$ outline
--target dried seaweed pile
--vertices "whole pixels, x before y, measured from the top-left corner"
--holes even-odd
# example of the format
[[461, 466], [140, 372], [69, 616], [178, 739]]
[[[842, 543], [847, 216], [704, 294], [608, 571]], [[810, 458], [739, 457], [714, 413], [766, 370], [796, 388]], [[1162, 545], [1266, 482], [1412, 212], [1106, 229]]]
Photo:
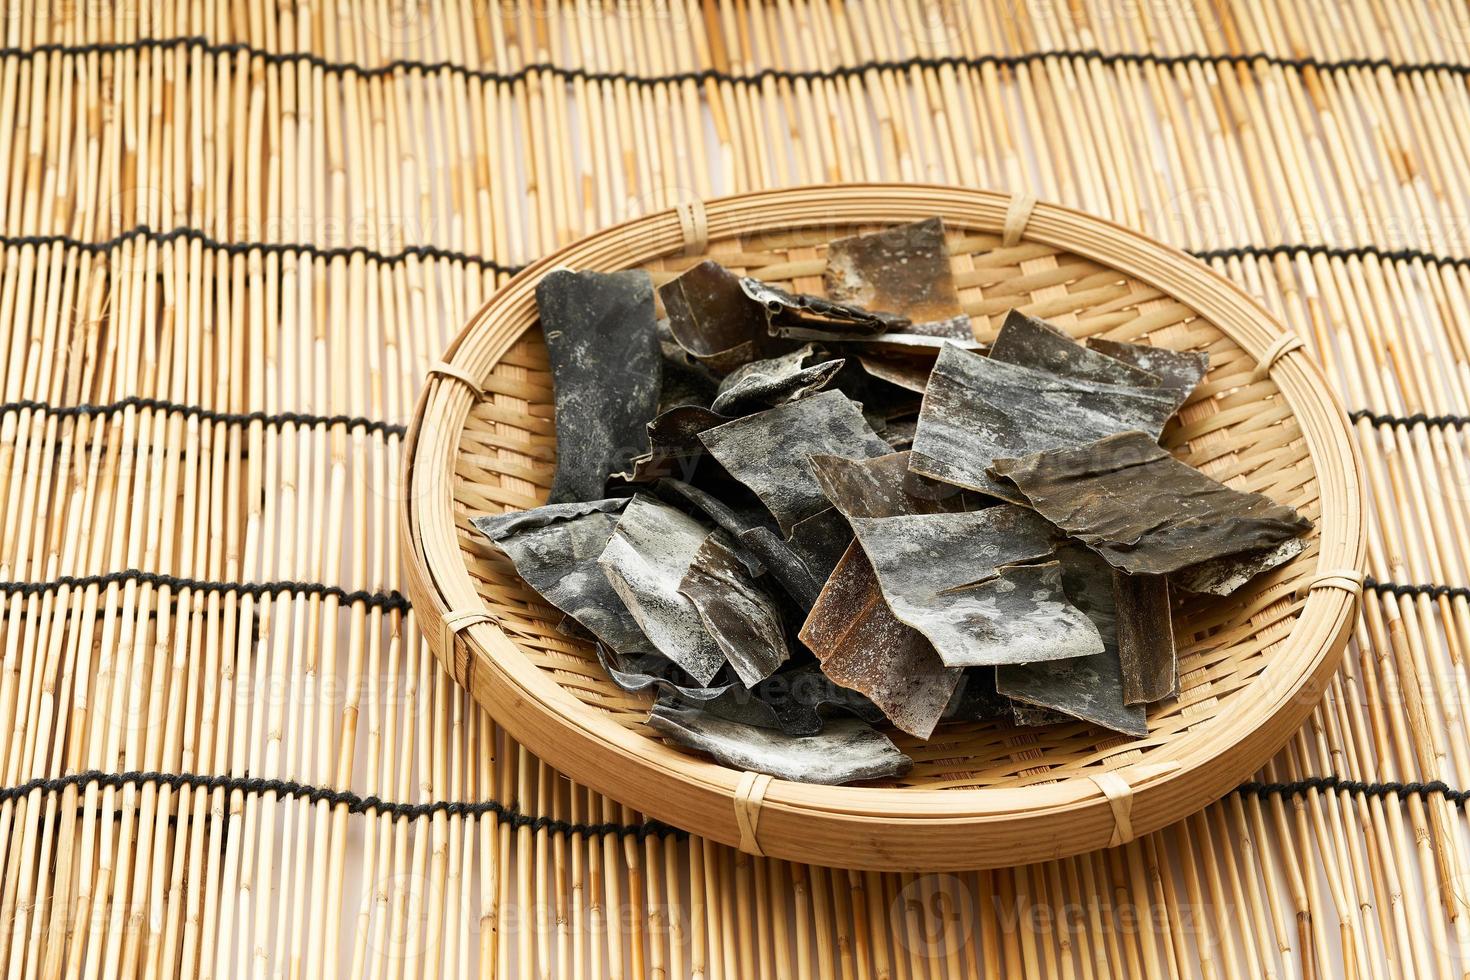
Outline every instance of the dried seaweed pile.
[[796, 780], [832, 784], [902, 775], [910, 761], [875, 725], [883, 722], [927, 740], [940, 722], [996, 719], [1027, 726], [1077, 719], [1129, 736], [1146, 735], [1146, 705], [1178, 694], [1178, 670], [1170, 616], [1170, 589], [1224, 595], [1298, 553], [1308, 522], [1291, 508], [1225, 486], [1160, 449], [1161, 431], [1207, 372], [1206, 356], [1094, 339], [1084, 345], [1040, 320], [1012, 311], [988, 352], [979, 351], [955, 289], [941, 221], [932, 219], [830, 244], [824, 297], [792, 294], [705, 261], [656, 290], [647, 273], [552, 271], [538, 284], [537, 299], [554, 377], [559, 460], [549, 504], [534, 510], [474, 519], [535, 590], [566, 614], [562, 630], [594, 641], [608, 675], [625, 690], [656, 692], [649, 723], [671, 740], [739, 768]]

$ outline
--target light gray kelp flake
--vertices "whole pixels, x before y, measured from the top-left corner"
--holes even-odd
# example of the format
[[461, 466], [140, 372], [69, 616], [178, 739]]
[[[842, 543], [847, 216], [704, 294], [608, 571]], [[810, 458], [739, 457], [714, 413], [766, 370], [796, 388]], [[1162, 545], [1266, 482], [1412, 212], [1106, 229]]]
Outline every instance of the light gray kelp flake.
[[707, 631], [695, 605], [678, 590], [710, 530], [682, 512], [662, 502], [640, 495], [627, 505], [598, 561], [615, 591], [656, 649], [686, 671], [698, 685], [707, 686], [726, 661], [720, 647]]
[[806, 458], [814, 452], [856, 457], [885, 455], [892, 450], [869, 426], [858, 407], [840, 391], [826, 391], [700, 432], [699, 439], [730, 474], [750, 488], [774, 515], [783, 532], [789, 533], [797, 522], [829, 507], [819, 485], [806, 467]]
[[971, 337], [969, 318], [962, 307], [955, 287], [942, 219], [936, 217], [913, 223], [888, 227], [878, 232], [836, 240], [829, 245], [824, 281], [828, 294], [835, 299], [869, 309], [894, 311], [912, 320], [911, 333], [960, 338]]
[[1054, 529], [1033, 512], [1009, 504], [973, 512], [848, 519], [876, 572], [885, 598], [895, 616], [926, 635], [947, 667], [961, 667], [1063, 659], [1101, 652], [1102, 644], [1093, 623], [1066, 599], [1055, 564], [1048, 562], [1054, 546]]
[[1168, 580], [1161, 576], [1131, 576], [1115, 572], [1113, 585], [1117, 616], [1117, 643], [1123, 681], [1123, 697], [1126, 704], [1145, 704], [1177, 696], [1179, 683], [1177, 657], [1173, 632]]
[[1084, 346], [1069, 335], [1041, 320], [1011, 309], [991, 347], [989, 356], [995, 360], [1078, 380], [1142, 388], [1158, 388], [1161, 384], [1160, 376]]
[[996, 459], [992, 473], [1009, 482], [1042, 515], [1128, 574], [1167, 574], [1214, 559], [1278, 545], [1309, 530], [1311, 523], [1290, 507], [1278, 504], [1264, 495], [1233, 490], [1160, 449], [1152, 436], [1135, 430], [1081, 445], [1010, 459]]
[[649, 725], [682, 746], [706, 752], [723, 764], [744, 771], [764, 773], [777, 778], [828, 785], [900, 776], [909, 770], [913, 762], [885, 736], [858, 718], [832, 719], [819, 735], [796, 737], [775, 730], [750, 726], [672, 703], [658, 703], [649, 717]]
[[1139, 429], [1157, 438], [1173, 412], [1174, 396], [1169, 391], [1103, 384], [1066, 378], [972, 354], [949, 345], [940, 352], [926, 392], [914, 441], [910, 465], [916, 473], [1019, 502], [1016, 489], [996, 480], [987, 472], [994, 459], [1022, 456], [1039, 451], [1088, 443], [1103, 435]]
[[601, 498], [609, 475], [628, 469], [633, 458], [643, 452], [647, 443], [645, 427], [657, 411], [661, 384], [661, 355], [657, 339], [652, 284], [646, 271], [600, 273], [553, 269], [536, 286], [536, 300], [553, 379], [558, 460], [549, 500], [553, 503]]
[[997, 691], [1015, 700], [1136, 737], [1148, 734], [1144, 708], [1124, 703], [1122, 670], [1119, 663], [1112, 569], [1088, 550], [1075, 547], [1058, 549], [1062, 585], [1069, 599], [1090, 618], [1102, 640], [1103, 651], [1089, 656], [1041, 663], [1014, 664], [996, 667]]
[[771, 596], [753, 580], [731, 546], [730, 540], [723, 531], [716, 531], [706, 537], [680, 583], [679, 591], [693, 603], [709, 635], [713, 637], [742, 683], [750, 688], [770, 675], [789, 658], [780, 610]]
[[530, 510], [472, 518], [471, 523], [503, 551], [529, 586], [544, 598], [619, 653], [632, 654], [650, 651], [652, 645], [602, 572], [598, 561], [618, 521], [616, 514], [628, 504], [626, 497], [581, 503], [552, 504]]
[[729, 416], [740, 415], [790, 402], [828, 387], [847, 362], [843, 358], [826, 359], [807, 367], [807, 363], [820, 357], [814, 345], [808, 344], [795, 351], [770, 358], [750, 362], [736, 369], [723, 380], [711, 407], [713, 411]]
[[945, 666], [925, 636], [897, 619], [886, 605], [871, 565], [861, 547], [855, 541], [841, 559], [801, 629], [800, 638], [820, 659], [823, 672], [838, 684], [864, 693], [896, 727], [927, 740], [948, 706], [963, 671]]

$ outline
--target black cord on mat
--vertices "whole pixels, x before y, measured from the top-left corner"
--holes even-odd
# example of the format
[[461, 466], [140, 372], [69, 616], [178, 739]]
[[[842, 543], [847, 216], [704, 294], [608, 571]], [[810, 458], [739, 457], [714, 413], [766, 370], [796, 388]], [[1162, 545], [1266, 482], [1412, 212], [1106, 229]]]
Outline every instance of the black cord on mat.
[[1460, 415], [1428, 415], [1421, 412], [1405, 416], [1377, 413], [1367, 409], [1358, 409], [1349, 413], [1349, 418], [1355, 422], [1365, 420], [1376, 426], [1397, 426], [1412, 427], [1419, 424], [1432, 428], [1445, 428], [1458, 427], [1470, 424], [1470, 416]]
[[1438, 584], [1407, 584], [1391, 582], [1381, 582], [1368, 575], [1364, 581], [1364, 588], [1383, 594], [1391, 594], [1398, 597], [1415, 596], [1428, 596], [1432, 598], [1470, 598], [1470, 588], [1462, 586], [1453, 586]]
[[177, 593], [186, 590], [210, 593], [232, 593], [257, 597], [299, 595], [333, 597], [346, 604], [362, 604], [373, 608], [406, 613], [411, 608], [408, 599], [397, 591], [372, 592], [364, 590], [346, 590], [340, 586], [304, 581], [235, 582], [202, 580], [133, 569], [102, 574], [61, 577], [46, 581], [0, 581], [0, 595], [35, 595], [64, 588], [81, 589], [131, 583], [169, 588]]
[[212, 56], [244, 56], [275, 65], [304, 65], [329, 73], [373, 78], [411, 72], [427, 74], [449, 73], [486, 83], [518, 83], [533, 76], [548, 75], [569, 81], [618, 82], [639, 86], [713, 82], [753, 85], [769, 82], [808, 82], [859, 77], [869, 73], [954, 68], [1014, 68], [1057, 60], [1085, 61], [1107, 65], [1174, 67], [1203, 66], [1264, 66], [1330, 72], [1358, 70], [1385, 71], [1398, 76], [1441, 72], [1470, 77], [1470, 66], [1454, 62], [1399, 63], [1383, 58], [1324, 59], [1264, 53], [1197, 53], [1105, 52], [1095, 48], [1061, 49], [1008, 54], [934, 56], [868, 61], [826, 69], [799, 70], [767, 68], [748, 73], [733, 73], [710, 68], [648, 76], [623, 71], [601, 71], [536, 62], [511, 71], [477, 70], [455, 62], [396, 59], [377, 66], [332, 61], [313, 53], [301, 51], [270, 52], [242, 42], [216, 42], [202, 36], [178, 36], [80, 44], [49, 43], [26, 48], [0, 48], [0, 58], [32, 59], [46, 55], [77, 56], [183, 48]]
[[71, 417], [112, 415], [130, 409], [176, 412], [209, 424], [246, 425], [259, 422], [270, 428], [280, 428], [289, 424], [303, 427], [344, 426], [350, 429], [363, 428], [366, 432], [400, 436], [406, 434], [406, 426], [360, 416], [336, 415], [320, 415], [297, 412], [229, 412], [149, 397], [131, 396], [107, 403], [85, 403], [67, 406], [57, 406], [38, 400], [20, 400], [0, 403], [0, 414], [27, 410], [63, 418]]
[[1342, 792], [1376, 798], [1394, 798], [1405, 800], [1416, 797], [1442, 796], [1451, 802], [1461, 806], [1470, 800], [1470, 791], [1452, 789], [1443, 781], [1407, 782], [1370, 782], [1344, 779], [1337, 776], [1317, 776], [1289, 782], [1264, 783], [1248, 782], [1238, 787], [1236, 792], [1263, 797], [1300, 795], [1311, 791], [1326, 792]]

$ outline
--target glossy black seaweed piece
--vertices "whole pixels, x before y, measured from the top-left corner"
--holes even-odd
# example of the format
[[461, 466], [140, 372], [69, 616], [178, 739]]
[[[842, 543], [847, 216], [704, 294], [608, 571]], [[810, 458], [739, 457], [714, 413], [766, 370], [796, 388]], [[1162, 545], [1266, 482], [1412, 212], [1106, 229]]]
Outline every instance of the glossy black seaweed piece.
[[1104, 651], [1090, 656], [1039, 663], [1012, 664], [996, 667], [997, 692], [1014, 700], [1059, 713], [1137, 738], [1148, 734], [1144, 708], [1125, 704], [1117, 641], [1117, 623], [1112, 569], [1088, 550], [1073, 546], [1057, 550], [1063, 586], [1069, 599], [1091, 619], [1103, 641]]
[[471, 522], [507, 555], [524, 581], [550, 603], [621, 654], [647, 653], [654, 648], [600, 569], [598, 561], [618, 521], [617, 513], [629, 504], [627, 497], [582, 503], [555, 504], [529, 510], [472, 518]]
[[912, 333], [959, 338], [971, 337], [970, 319], [963, 309], [955, 287], [942, 219], [935, 217], [916, 222], [888, 227], [878, 232], [836, 240], [829, 244], [824, 279], [826, 292], [835, 300], [877, 310], [892, 310], [910, 320]]
[[708, 753], [720, 762], [735, 769], [764, 773], [781, 779], [829, 785], [899, 776], [909, 769], [913, 762], [880, 732], [857, 718], [833, 719], [819, 735], [793, 736], [774, 729], [756, 727], [670, 701], [655, 704], [648, 724], [679, 745]]
[[795, 524], [828, 508], [828, 503], [805, 461], [812, 452], [855, 457], [887, 455], [891, 447], [874, 433], [855, 404], [839, 391], [826, 391], [700, 432], [700, 440], [729, 473], [756, 494], [776, 519], [783, 533], [790, 533]]
[[729, 416], [741, 415], [786, 403], [829, 387], [847, 362], [841, 358], [826, 358], [818, 353], [814, 345], [808, 344], [795, 351], [748, 363], [736, 369], [723, 380], [710, 407], [716, 412]]
[[910, 469], [926, 476], [1018, 502], [1023, 500], [1014, 488], [987, 473], [993, 460], [1089, 443], [1103, 435], [1139, 429], [1157, 438], [1174, 410], [1174, 397], [1169, 391], [1110, 385], [1068, 378], [982, 357], [949, 345], [940, 352], [925, 396], [912, 451]]
[[652, 284], [646, 271], [600, 273], [553, 269], [536, 286], [536, 300], [553, 380], [557, 442], [557, 467], [548, 500], [552, 503], [602, 498], [609, 475], [626, 469], [647, 447], [646, 425], [657, 412], [661, 386], [661, 355], [657, 339]]
[[668, 318], [670, 332], [675, 341], [696, 360], [717, 374], [724, 375], [746, 363], [790, 349], [796, 345], [772, 337], [767, 328], [767, 315], [763, 306], [746, 295], [739, 277], [712, 260], [706, 260], [659, 287], [658, 292]]
[[1117, 643], [1123, 682], [1123, 697], [1126, 704], [1147, 704], [1177, 696], [1179, 685], [1177, 654], [1172, 626], [1171, 604], [1167, 578], [1160, 576], [1131, 576], [1114, 571], [1114, 594], [1117, 616]]
[[723, 651], [726, 660], [744, 685], [750, 688], [770, 675], [789, 659], [780, 607], [771, 595], [756, 582], [737, 553], [739, 549], [722, 530], [708, 535], [680, 582], [679, 591], [693, 603], [706, 630]]
[[990, 348], [990, 357], [995, 360], [1078, 380], [1142, 388], [1159, 388], [1163, 379], [1158, 375], [1085, 346], [1055, 326], [1012, 308]]
[[909, 318], [889, 312], [869, 310], [858, 306], [807, 294], [792, 293], [756, 279], [747, 277], [740, 280], [740, 285], [746, 297], [761, 306], [767, 318], [767, 329], [773, 335], [788, 336], [787, 331], [792, 328], [819, 335], [827, 334], [869, 336], [896, 331], [910, 326]]
[[1013, 459], [997, 459], [992, 472], [1007, 481], [1046, 518], [1126, 573], [1162, 575], [1221, 557], [1276, 546], [1307, 531], [1312, 524], [1298, 512], [1263, 495], [1234, 490], [1173, 457], [1144, 432], [1124, 432], [1089, 443]]
[[1100, 651], [1103, 646], [1093, 623], [1067, 600], [1052, 556], [1055, 530], [1033, 512], [1010, 504], [977, 511], [849, 519], [878, 577], [886, 601], [896, 617], [926, 635], [947, 667], [981, 666], [1075, 657]]
[[725, 662], [724, 652], [706, 629], [695, 605], [679, 591], [681, 583], [711, 530], [679, 510], [653, 498], [638, 495], [625, 508], [598, 562], [618, 596], [656, 649], [688, 673], [698, 685], [708, 686]]
[[925, 636], [897, 619], [889, 610], [871, 566], [860, 546], [853, 542], [839, 562], [802, 627], [800, 638], [819, 658], [824, 673], [842, 687], [859, 691], [875, 704], [896, 727], [920, 738], [928, 738], [948, 707], [963, 671], [945, 666]]

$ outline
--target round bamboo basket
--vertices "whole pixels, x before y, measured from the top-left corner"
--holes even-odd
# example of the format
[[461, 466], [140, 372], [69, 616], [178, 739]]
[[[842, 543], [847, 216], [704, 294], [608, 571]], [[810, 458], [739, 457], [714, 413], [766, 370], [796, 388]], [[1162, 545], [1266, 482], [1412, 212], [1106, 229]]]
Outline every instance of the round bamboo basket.
[[[436, 656], [515, 739], [569, 777], [657, 819], [716, 840], [775, 857], [856, 868], [930, 870], [1024, 864], [1117, 844], [1181, 819], [1221, 796], [1260, 768], [1305, 720], [1339, 661], [1349, 631], [1364, 552], [1364, 523], [1357, 462], [1344, 415], [1316, 366], [1260, 305], [1239, 288], [1179, 251], [1094, 216], [1005, 194], [908, 184], [828, 186], [745, 194], [649, 215], [570, 244], [520, 273], [473, 317], [425, 383], [407, 440], [408, 486], [401, 513], [408, 593]], [[825, 241], [936, 214], [947, 223], [957, 285], [978, 339], [988, 340], [1012, 306], [1045, 318], [1075, 334], [1210, 352], [1211, 373], [1164, 438], [1174, 452], [1232, 486], [1266, 493], [1303, 511], [1316, 522], [1303, 555], [1227, 598], [1188, 599], [1176, 609], [1182, 696], [1150, 709], [1148, 737], [1133, 741], [1080, 723], [1028, 729], [989, 723], [943, 724], [927, 743], [891, 733], [916, 764], [902, 780], [880, 785], [825, 787], [774, 780], [752, 795], [746, 775], [660, 741], [644, 723], [649, 699], [618, 690], [603, 674], [591, 648], [556, 631], [560, 614], [539, 599], [468, 522], [472, 516], [538, 505], [550, 485], [555, 455], [551, 386], [534, 303], [534, 284], [555, 265], [604, 271], [642, 267], [661, 283], [704, 257], [797, 291], [821, 292]]]

